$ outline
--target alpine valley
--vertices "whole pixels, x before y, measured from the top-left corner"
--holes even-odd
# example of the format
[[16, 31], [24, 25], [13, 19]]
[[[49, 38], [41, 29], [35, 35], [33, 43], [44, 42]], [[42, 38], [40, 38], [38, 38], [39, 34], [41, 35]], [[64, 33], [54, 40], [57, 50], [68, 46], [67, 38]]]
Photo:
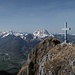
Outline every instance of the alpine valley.
[[[29, 52], [38, 44], [43, 40], [48, 37], [54, 37], [58, 39], [62, 42], [64, 40], [63, 35], [64, 34], [50, 34], [47, 30], [44, 29], [38, 30], [32, 33], [17, 32], [11, 31], [1, 31], [0, 34], [0, 75], [1, 75], [3, 74], [1, 73], [6, 73], [2, 75], [14, 75], [18, 74], [17, 73], [20, 69], [22, 65], [26, 62], [28, 55]], [[71, 43], [75, 43], [75, 35], [72, 35], [68, 34], [68, 39]]]

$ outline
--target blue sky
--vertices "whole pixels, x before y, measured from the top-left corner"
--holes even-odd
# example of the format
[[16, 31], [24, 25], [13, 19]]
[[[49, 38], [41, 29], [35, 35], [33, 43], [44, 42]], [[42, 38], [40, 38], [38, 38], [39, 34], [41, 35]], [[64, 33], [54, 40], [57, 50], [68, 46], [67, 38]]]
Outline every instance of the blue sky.
[[49, 31], [51, 33], [60, 33], [64, 31], [61, 31], [61, 29], [64, 25], [64, 22], [68, 21], [66, 22], [68, 22], [68, 26], [71, 27], [72, 30], [68, 32], [71, 33], [75, 34], [75, 0], [0, 0], [0, 31], [12, 30], [16, 31], [27, 32], [31, 33], [35, 31], [36, 30], [41, 29], [45, 29]]

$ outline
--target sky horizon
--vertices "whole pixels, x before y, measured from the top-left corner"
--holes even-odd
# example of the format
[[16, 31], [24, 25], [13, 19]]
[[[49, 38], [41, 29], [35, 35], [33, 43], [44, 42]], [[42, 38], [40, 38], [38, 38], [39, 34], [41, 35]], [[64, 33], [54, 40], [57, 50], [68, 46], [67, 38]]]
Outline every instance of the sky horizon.
[[10, 31], [8, 30], [18, 31], [31, 33], [35, 31], [36, 30], [41, 29], [45, 29], [49, 31], [49, 33], [63, 33], [63, 31], [61, 30], [64, 26], [65, 21], [66, 22], [68, 23], [68, 27], [72, 28], [70, 29], [72, 30], [67, 32], [74, 34], [75, 34], [75, 20], [74, 22], [75, 18], [75, 0], [0, 0], [0, 31], [8, 31], [6, 30]]

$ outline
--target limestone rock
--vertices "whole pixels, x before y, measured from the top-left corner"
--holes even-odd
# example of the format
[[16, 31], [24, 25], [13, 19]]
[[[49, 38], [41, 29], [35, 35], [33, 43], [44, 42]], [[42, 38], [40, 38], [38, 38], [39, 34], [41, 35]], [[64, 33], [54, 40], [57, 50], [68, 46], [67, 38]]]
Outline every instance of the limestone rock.
[[23, 66], [20, 71], [17, 75], [75, 75], [75, 45], [70, 44], [66, 44], [65, 46], [60, 43], [61, 42], [54, 38], [48, 38], [44, 40], [33, 49], [28, 56], [28, 59], [27, 64], [23, 65]]

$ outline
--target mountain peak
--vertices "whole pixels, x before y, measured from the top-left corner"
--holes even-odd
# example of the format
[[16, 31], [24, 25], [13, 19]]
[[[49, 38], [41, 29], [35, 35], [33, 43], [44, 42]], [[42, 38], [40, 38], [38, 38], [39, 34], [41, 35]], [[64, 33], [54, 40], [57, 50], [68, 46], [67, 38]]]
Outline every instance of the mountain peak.
[[51, 34], [48, 34], [50, 33], [46, 30], [44, 29], [40, 29], [38, 30], [33, 33], [35, 39], [36, 38], [40, 38], [51, 37], [49, 36], [55, 37]]
[[62, 45], [59, 40], [58, 40], [54, 38], [47, 38], [44, 40], [33, 49], [32, 50], [28, 56], [28, 65], [27, 63], [25, 64], [17, 75], [22, 75], [22, 74], [26, 75], [30, 74], [29, 75], [33, 74], [31, 75], [74, 75], [75, 73], [75, 45], [71, 44], [73, 45], [69, 44], [71, 45], [67, 44], [66, 46], [66, 44]]

